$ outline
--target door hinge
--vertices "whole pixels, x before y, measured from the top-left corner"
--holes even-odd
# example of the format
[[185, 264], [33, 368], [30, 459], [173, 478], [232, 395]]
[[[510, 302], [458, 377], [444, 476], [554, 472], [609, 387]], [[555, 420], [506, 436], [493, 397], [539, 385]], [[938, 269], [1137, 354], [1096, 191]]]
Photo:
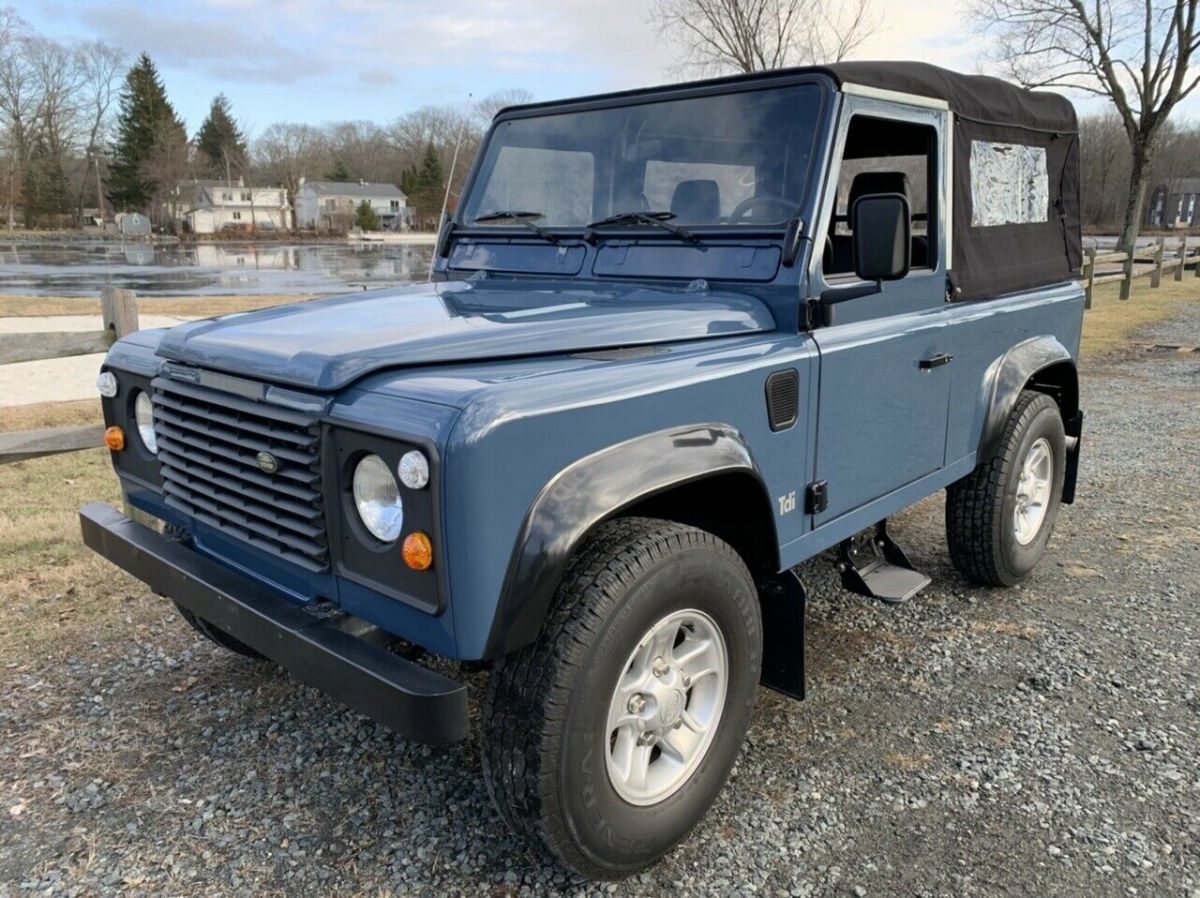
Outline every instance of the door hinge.
[[828, 485], [826, 480], [811, 482], [806, 489], [806, 511], [810, 514], [818, 514], [824, 512], [828, 507]]

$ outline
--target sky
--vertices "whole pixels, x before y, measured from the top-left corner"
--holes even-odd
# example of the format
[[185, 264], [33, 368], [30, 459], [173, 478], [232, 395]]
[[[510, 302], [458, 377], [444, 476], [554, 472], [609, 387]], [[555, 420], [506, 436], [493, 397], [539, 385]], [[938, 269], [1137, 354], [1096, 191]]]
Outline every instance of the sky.
[[[541, 100], [675, 81], [673, 49], [658, 36], [649, 21], [647, 0], [354, 0], [15, 0], [18, 12], [40, 32], [63, 41], [98, 38], [125, 49], [131, 57], [145, 50], [156, 62], [171, 100], [194, 132], [218, 91], [228, 95], [235, 115], [252, 137], [275, 121], [322, 122], [351, 119], [385, 122], [426, 103], [466, 104], [469, 93], [478, 99], [500, 89], [523, 88]], [[957, 0], [876, 0], [886, 26], [855, 54], [855, 59], [922, 59], [967, 72], [987, 70], [984, 41], [972, 30]], [[1080, 106], [1085, 112], [1097, 108], [1095, 101]]]

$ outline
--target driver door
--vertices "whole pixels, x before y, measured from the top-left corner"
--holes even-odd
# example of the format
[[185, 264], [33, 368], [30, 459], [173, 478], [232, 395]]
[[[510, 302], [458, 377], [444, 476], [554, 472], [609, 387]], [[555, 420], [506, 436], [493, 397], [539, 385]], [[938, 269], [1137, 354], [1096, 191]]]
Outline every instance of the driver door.
[[[838, 196], [826, 205], [825, 254], [815, 260], [811, 276], [813, 300], [866, 290], [866, 294], [837, 304], [834, 323], [812, 331], [819, 351], [818, 418], [814, 480], [825, 481], [827, 507], [814, 513], [814, 528], [855, 511], [938, 470], [944, 464], [952, 365], [945, 317], [939, 313], [945, 302], [946, 268], [938, 216], [947, 195], [941, 163], [947, 112], [915, 106], [911, 108], [848, 95], [839, 132], [839, 162], [829, 182], [838, 184]], [[880, 282], [877, 291], [854, 276], [848, 217], [852, 200], [861, 196], [907, 190], [913, 217], [912, 267], [902, 279]]]

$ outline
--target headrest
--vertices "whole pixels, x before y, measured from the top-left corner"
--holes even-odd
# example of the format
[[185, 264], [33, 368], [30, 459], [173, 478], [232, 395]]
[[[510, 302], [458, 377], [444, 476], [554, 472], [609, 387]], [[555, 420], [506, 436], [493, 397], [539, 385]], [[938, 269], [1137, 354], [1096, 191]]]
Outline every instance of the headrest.
[[848, 202], [848, 212], [852, 209], [856, 200], [867, 195], [899, 193], [911, 202], [911, 196], [908, 177], [904, 172], [863, 172], [856, 175], [851, 185]]
[[681, 224], [717, 224], [720, 218], [720, 192], [716, 180], [697, 179], [680, 181], [675, 188], [669, 210], [676, 215], [675, 222]]

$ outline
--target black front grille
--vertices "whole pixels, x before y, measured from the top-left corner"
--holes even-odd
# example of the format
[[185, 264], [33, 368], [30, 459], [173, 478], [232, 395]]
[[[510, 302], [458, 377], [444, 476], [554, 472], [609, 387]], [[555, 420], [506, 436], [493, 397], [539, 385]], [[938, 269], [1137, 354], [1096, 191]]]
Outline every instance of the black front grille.
[[[276, 554], [311, 571], [327, 571], [329, 563], [325, 518], [321, 500], [320, 435], [317, 418], [292, 409], [246, 399], [225, 392], [160, 377], [152, 382], [154, 417], [166, 504], [224, 533]], [[260, 453], [268, 453], [278, 464], [277, 470], [268, 474], [260, 463]]]

